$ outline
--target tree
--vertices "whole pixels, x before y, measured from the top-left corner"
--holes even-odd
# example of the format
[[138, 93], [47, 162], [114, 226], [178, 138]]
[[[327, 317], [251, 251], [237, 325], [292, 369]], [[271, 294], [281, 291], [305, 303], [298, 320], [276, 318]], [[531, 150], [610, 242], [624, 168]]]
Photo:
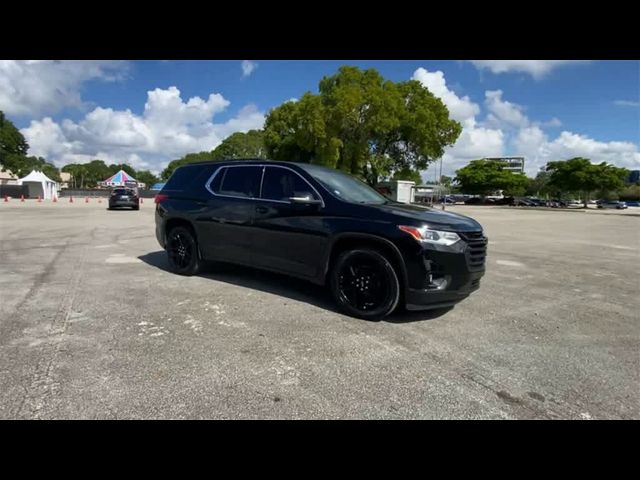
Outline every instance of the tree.
[[212, 160], [252, 159], [266, 159], [266, 149], [264, 143], [264, 132], [260, 130], [251, 130], [245, 133], [241, 132], [237, 132], [224, 139], [220, 145], [214, 149], [211, 153]]
[[210, 161], [214, 160], [212, 152], [201, 152], [197, 153], [190, 153], [179, 159], [171, 161], [165, 169], [161, 173], [161, 179], [167, 181], [172, 174], [174, 170], [180, 166], [185, 165], [191, 163]]
[[139, 182], [145, 183], [147, 189], [148, 189], [160, 180], [154, 174], [147, 170], [139, 171], [138, 170], [136, 179]]
[[526, 187], [529, 180], [525, 175], [504, 170], [504, 166], [499, 162], [488, 160], [474, 160], [464, 167], [456, 171], [456, 176], [455, 180], [460, 186], [463, 193], [473, 194], [488, 195], [499, 190], [503, 190], [506, 195], [521, 195]]
[[[4, 113], [0, 110], [0, 167], [3, 170], [10, 170], [7, 164], [11, 159], [9, 157], [13, 158], [14, 156], [25, 157], [27, 153], [29, 146], [24, 137], [14, 125], [13, 123], [6, 119]], [[12, 173], [17, 174], [17, 172], [12, 171]]]
[[445, 187], [448, 189], [451, 188], [453, 180], [452, 178], [448, 176], [442, 175], [440, 179], [440, 183]]
[[112, 164], [108, 167], [110, 172], [110, 176], [116, 173], [120, 170], [124, 171], [129, 175], [137, 179], [136, 176], [136, 170], [132, 167], [129, 165], [125, 163], [120, 163], [122, 164]]
[[267, 159], [267, 150], [265, 146], [264, 133], [262, 130], [251, 130], [245, 133], [241, 132], [237, 132], [224, 139], [215, 149], [209, 152], [190, 153], [179, 159], [171, 161], [167, 167], [161, 173], [161, 179], [166, 180], [170, 177], [174, 170], [180, 166], [192, 163], [212, 161], [252, 159]]
[[86, 165], [82, 164], [68, 164], [63, 166], [61, 171], [67, 173], [71, 174], [71, 181], [74, 189], [80, 188], [84, 188], [85, 182], [87, 175], [87, 170]]
[[598, 190], [603, 191], [612, 191], [622, 189], [629, 174], [628, 169], [616, 167], [605, 162], [598, 164], [593, 164], [588, 158], [576, 157], [565, 161], [559, 161], [549, 162], [546, 167], [546, 171], [550, 172], [549, 185], [554, 187], [564, 192], [581, 192], [585, 208], [586, 208], [589, 195], [594, 191]]
[[398, 180], [413, 181], [416, 185], [420, 185], [423, 183], [421, 175], [419, 171], [409, 169], [405, 168], [393, 174], [392, 180]]
[[323, 78], [319, 84], [319, 94], [305, 93], [298, 102], [286, 102], [270, 111], [265, 121], [264, 138], [269, 158], [320, 164], [339, 169], [360, 177], [374, 186], [380, 179], [398, 171], [423, 170], [443, 154], [444, 147], [453, 144], [461, 132], [460, 124], [450, 119], [447, 107], [417, 81], [395, 82], [384, 79], [375, 69], [361, 70], [355, 67], [342, 66], [336, 75]]

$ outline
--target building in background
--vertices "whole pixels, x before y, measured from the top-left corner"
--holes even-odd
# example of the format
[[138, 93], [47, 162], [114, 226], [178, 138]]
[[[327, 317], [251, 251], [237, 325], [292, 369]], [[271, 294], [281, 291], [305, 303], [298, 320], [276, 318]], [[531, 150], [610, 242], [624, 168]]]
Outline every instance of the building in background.
[[6, 170], [8, 171], [0, 171], [0, 185], [17, 185], [18, 183], [18, 177], [14, 175], [10, 171]]
[[61, 180], [60, 185], [60, 189], [65, 189], [69, 188], [69, 182], [71, 182], [71, 174], [67, 172], [60, 172], [60, 178]]
[[628, 179], [628, 183], [633, 184], [640, 182], [640, 170], [631, 170]]
[[524, 173], [524, 169], [525, 157], [521, 156], [512, 156], [510, 157], [495, 157], [485, 158], [482, 160], [487, 160], [500, 162], [504, 165], [504, 169], [516, 173]]

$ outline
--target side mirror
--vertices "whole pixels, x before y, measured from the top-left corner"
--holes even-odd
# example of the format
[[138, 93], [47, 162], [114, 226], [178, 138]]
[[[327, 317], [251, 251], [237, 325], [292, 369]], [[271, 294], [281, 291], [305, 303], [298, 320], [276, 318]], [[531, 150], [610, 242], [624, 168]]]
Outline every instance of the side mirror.
[[309, 196], [307, 197], [289, 197], [289, 201], [293, 204], [304, 205], [321, 205], [323, 201], [315, 199]]

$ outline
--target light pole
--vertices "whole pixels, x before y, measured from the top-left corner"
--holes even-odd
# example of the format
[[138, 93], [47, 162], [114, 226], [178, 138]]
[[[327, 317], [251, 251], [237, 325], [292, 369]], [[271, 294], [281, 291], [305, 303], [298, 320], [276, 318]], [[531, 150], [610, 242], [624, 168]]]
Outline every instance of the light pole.
[[[442, 156], [440, 159], [440, 164], [439, 181], [438, 183], [440, 187], [440, 191], [442, 192]], [[442, 210], [445, 210], [445, 207], [446, 199], [443, 195], [442, 208]]]

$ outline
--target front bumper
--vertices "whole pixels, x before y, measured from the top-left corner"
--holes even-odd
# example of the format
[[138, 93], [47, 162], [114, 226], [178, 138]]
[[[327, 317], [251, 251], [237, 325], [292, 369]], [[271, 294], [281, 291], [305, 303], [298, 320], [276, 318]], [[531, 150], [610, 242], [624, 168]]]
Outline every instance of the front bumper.
[[480, 279], [484, 275], [484, 271], [480, 272], [469, 273], [465, 275], [459, 275], [455, 277], [457, 285], [442, 290], [432, 289], [407, 289], [405, 292], [405, 302], [407, 310], [424, 310], [442, 308], [452, 306], [467, 298], [470, 294], [479, 288], [480, 284]]
[[412, 310], [433, 309], [451, 306], [463, 300], [479, 288], [481, 279], [485, 272], [485, 265], [487, 240], [481, 233], [479, 237], [465, 239], [450, 247], [435, 247], [431, 245], [425, 245], [417, 255], [409, 259], [405, 258], [405, 264], [407, 268], [408, 282], [405, 292], [405, 303], [407, 309]]

